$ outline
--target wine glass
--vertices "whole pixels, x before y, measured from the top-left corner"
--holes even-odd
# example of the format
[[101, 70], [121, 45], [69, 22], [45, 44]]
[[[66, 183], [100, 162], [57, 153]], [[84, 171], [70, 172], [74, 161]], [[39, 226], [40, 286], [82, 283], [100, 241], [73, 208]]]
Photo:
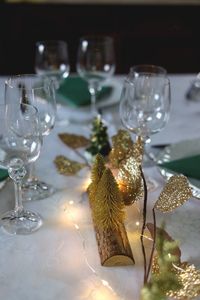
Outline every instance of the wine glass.
[[22, 202], [22, 195], [21, 188], [23, 179], [26, 174], [26, 164], [35, 161], [39, 155], [42, 141], [40, 133], [37, 109], [33, 106], [25, 104], [16, 104], [12, 105], [6, 105], [4, 104], [0, 105], [0, 120], [1, 124], [0, 129], [0, 166], [8, 170], [9, 177], [14, 181], [15, 189], [15, 208], [12, 210], [5, 213], [1, 216], [1, 227], [7, 232], [11, 234], [29, 234], [37, 230], [42, 224], [42, 219], [37, 213], [24, 209]]
[[115, 70], [115, 63], [114, 42], [112, 38], [107, 36], [85, 36], [80, 39], [79, 43], [77, 59], [77, 72], [83, 79], [87, 81], [88, 85], [88, 89], [91, 96], [91, 112], [93, 118], [97, 115], [96, 100], [98, 91], [100, 90], [104, 81], [113, 75]]
[[[141, 137], [145, 146], [145, 153], [150, 160], [152, 157], [146, 149], [146, 144], [150, 142], [150, 138], [152, 134], [155, 134], [163, 129], [168, 121], [170, 110], [170, 82], [167, 76], [167, 73], [164, 68], [152, 65], [141, 65], [130, 68], [130, 72], [124, 82], [120, 102], [120, 107], [119, 111], [121, 120], [124, 126], [130, 131], [136, 135]], [[149, 180], [152, 191], [156, 185], [153, 181]]]
[[[5, 84], [5, 102], [8, 106], [11, 105], [18, 105], [21, 103], [26, 103], [34, 105], [37, 108], [39, 117], [40, 125], [40, 131], [42, 136], [46, 136], [49, 135], [54, 126], [55, 122], [56, 112], [56, 105], [54, 85], [50, 79], [46, 78], [43, 80], [36, 75], [32, 74], [28, 75], [19, 75], [13, 76], [8, 79]], [[29, 177], [27, 181], [23, 185], [23, 191], [24, 199], [29, 200], [36, 200], [45, 198], [49, 196], [55, 192], [55, 188], [51, 185], [39, 180], [35, 175], [34, 164], [30, 164]]]
[[64, 79], [68, 77], [70, 68], [69, 63], [68, 51], [68, 47], [66, 42], [61, 40], [47, 40], [45, 41], [40, 41], [36, 42], [35, 63], [35, 70], [38, 75], [44, 77], [48, 77], [52, 79], [54, 83], [55, 87], [55, 89], [58, 89]]

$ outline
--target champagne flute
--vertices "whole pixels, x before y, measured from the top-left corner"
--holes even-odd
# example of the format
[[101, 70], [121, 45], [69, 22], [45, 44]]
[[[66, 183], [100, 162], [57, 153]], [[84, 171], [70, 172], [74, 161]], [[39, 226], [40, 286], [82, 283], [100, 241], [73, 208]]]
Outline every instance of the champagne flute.
[[[26, 103], [34, 105], [37, 108], [39, 117], [40, 125], [40, 131], [42, 136], [46, 136], [49, 135], [55, 124], [56, 110], [56, 105], [54, 85], [52, 81], [46, 78], [42, 81], [37, 75], [18, 75], [10, 77], [6, 82], [5, 85], [5, 101], [7, 105], [18, 105], [21, 103]], [[35, 175], [34, 164], [30, 164], [30, 171], [28, 180], [23, 184], [23, 192], [25, 200], [36, 200], [45, 198], [49, 196], [55, 192], [55, 188], [51, 185], [39, 180]]]
[[[120, 108], [119, 112], [122, 123], [129, 131], [142, 138], [145, 146], [150, 142], [150, 138], [152, 134], [155, 134], [163, 129], [168, 121], [170, 110], [170, 83], [167, 77], [167, 73], [164, 68], [158, 66], [148, 65], [139, 65], [141, 66], [136, 66], [130, 69], [130, 72], [124, 82], [120, 102]], [[150, 179], [149, 181], [152, 191], [156, 186], [156, 182]], [[145, 148], [145, 153], [149, 159], [151, 156]]]
[[69, 62], [68, 51], [68, 47], [66, 42], [61, 40], [47, 40], [45, 41], [40, 41], [36, 42], [35, 63], [35, 70], [38, 75], [42, 77], [48, 77], [52, 79], [54, 83], [55, 87], [55, 89], [58, 89], [61, 84], [64, 80], [64, 79], [68, 77], [70, 69]]
[[15, 208], [12, 210], [5, 213], [1, 216], [1, 227], [7, 232], [11, 234], [29, 234], [39, 229], [42, 224], [42, 219], [37, 213], [24, 209], [22, 202], [22, 194], [21, 190], [23, 177], [26, 175], [26, 164], [35, 161], [39, 156], [42, 141], [41, 139], [37, 109], [33, 106], [25, 104], [16, 104], [12, 105], [0, 105], [0, 120], [1, 124], [0, 131], [0, 166], [8, 170], [9, 177], [14, 181], [15, 189]]
[[98, 91], [101, 89], [102, 85], [105, 81], [107, 79], [113, 75], [115, 70], [115, 63], [114, 42], [112, 38], [107, 36], [85, 36], [80, 39], [79, 43], [77, 59], [77, 72], [83, 79], [87, 81], [88, 85], [88, 89], [91, 96], [91, 111], [92, 117], [97, 116], [96, 100]]

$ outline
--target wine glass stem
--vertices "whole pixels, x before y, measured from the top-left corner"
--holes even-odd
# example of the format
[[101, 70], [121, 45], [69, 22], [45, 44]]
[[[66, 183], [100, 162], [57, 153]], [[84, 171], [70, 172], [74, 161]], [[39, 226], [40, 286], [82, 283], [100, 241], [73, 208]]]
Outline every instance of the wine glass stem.
[[96, 84], [89, 84], [89, 90], [91, 97], [91, 113], [93, 116], [97, 116], [98, 114], [96, 106], [96, 101], [97, 95], [98, 85]]
[[28, 181], [31, 181], [35, 179], [36, 178], [35, 175], [35, 163], [34, 162], [29, 165], [29, 170]]
[[18, 182], [14, 181], [15, 193], [15, 213], [16, 215], [20, 214], [23, 210], [22, 198], [21, 183], [22, 182]]
[[10, 165], [8, 169], [8, 171], [10, 178], [14, 181], [15, 195], [15, 207], [14, 211], [16, 216], [19, 217], [21, 213], [22, 211], [23, 213], [22, 194], [21, 188], [22, 182], [22, 180], [26, 174], [26, 170], [22, 160], [17, 158], [15, 158], [10, 161]]
[[91, 94], [91, 111], [92, 115], [95, 115], [93, 116], [97, 115], [96, 102], [96, 94], [94, 93], [95, 94]]

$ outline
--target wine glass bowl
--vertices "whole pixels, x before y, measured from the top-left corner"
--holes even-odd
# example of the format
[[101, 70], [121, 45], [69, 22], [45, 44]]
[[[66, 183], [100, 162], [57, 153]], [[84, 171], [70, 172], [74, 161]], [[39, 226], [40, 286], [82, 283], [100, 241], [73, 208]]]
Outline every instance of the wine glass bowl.
[[[147, 165], [153, 162], [153, 156], [147, 149], [146, 145], [150, 143], [152, 135], [161, 131], [166, 125], [169, 119], [170, 111], [170, 101], [171, 97], [170, 88], [170, 82], [167, 76], [167, 73], [164, 68], [151, 65], [143, 65], [130, 68], [130, 72], [124, 82], [121, 95], [119, 111], [121, 121], [125, 128], [137, 136], [142, 138], [144, 145], [144, 155], [145, 153], [143, 164], [146, 158]], [[151, 178], [148, 182], [149, 189], [154, 190], [157, 184]]]
[[0, 105], [0, 119], [1, 123], [0, 132], [0, 152], [1, 150], [0, 165], [2, 168], [7, 169], [10, 177], [14, 182], [15, 186], [15, 208], [12, 210], [5, 213], [1, 216], [1, 227], [7, 232], [11, 234], [29, 234], [39, 229], [42, 224], [42, 219], [37, 213], [24, 209], [22, 203], [22, 195], [21, 191], [22, 181], [26, 173], [26, 165], [31, 162], [35, 161], [39, 157], [42, 141], [39, 126], [39, 122], [37, 113], [37, 109], [33, 106], [25, 104], [19, 104], [17, 105]]
[[163, 129], [168, 121], [169, 117], [170, 105], [170, 83], [167, 77], [154, 76], [154, 75], [148, 77], [145, 75], [136, 78], [132, 81], [126, 79], [123, 88], [121, 96], [120, 107], [120, 115], [123, 125], [133, 133], [142, 137], [144, 141], [149, 141], [151, 135], [156, 133]]
[[[7, 105], [15, 109], [20, 105], [22, 106], [25, 102], [33, 105], [37, 108], [38, 112], [40, 128], [40, 132], [42, 136], [48, 135], [53, 128], [55, 123], [56, 113], [56, 104], [54, 84], [51, 79], [47, 78], [43, 80], [36, 75], [29, 74], [31, 75], [18, 75], [10, 77], [6, 82], [5, 87], [5, 101]], [[39, 180], [34, 174], [34, 164], [30, 164], [30, 174], [27, 182], [23, 184], [23, 190], [24, 196], [26, 200], [31, 200], [42, 199], [47, 197], [55, 192], [55, 189], [51, 185]]]
[[93, 116], [97, 115], [96, 103], [97, 93], [101, 88], [103, 83], [114, 74], [115, 70], [115, 63], [114, 42], [112, 38], [107, 36], [85, 36], [80, 39], [79, 44], [77, 58], [77, 71], [81, 78], [83, 78], [88, 84], [88, 89], [90, 93], [91, 97], [91, 111]]
[[59, 40], [47, 40], [45, 41], [40, 41], [36, 42], [35, 61], [35, 71], [39, 76], [51, 78], [54, 82], [56, 90], [57, 89], [58, 89], [63, 80], [68, 77], [70, 69], [69, 63], [68, 48], [67, 44], [65, 41]]

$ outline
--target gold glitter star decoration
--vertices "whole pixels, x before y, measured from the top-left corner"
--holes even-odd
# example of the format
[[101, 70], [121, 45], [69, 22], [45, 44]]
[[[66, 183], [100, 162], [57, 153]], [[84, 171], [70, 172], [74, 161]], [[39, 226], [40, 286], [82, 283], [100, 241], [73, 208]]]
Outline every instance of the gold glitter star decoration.
[[155, 209], [156, 209], [162, 212], [169, 212], [182, 205], [188, 200], [192, 197], [192, 190], [189, 185], [188, 181], [186, 176], [180, 175], [176, 175], [171, 177], [165, 186], [158, 199], [156, 203], [155, 204]]
[[76, 174], [83, 168], [86, 166], [85, 164], [81, 163], [71, 160], [66, 157], [62, 155], [60, 155], [56, 157], [54, 161], [55, 164], [59, 173], [63, 175], [70, 176], [72, 176]]

